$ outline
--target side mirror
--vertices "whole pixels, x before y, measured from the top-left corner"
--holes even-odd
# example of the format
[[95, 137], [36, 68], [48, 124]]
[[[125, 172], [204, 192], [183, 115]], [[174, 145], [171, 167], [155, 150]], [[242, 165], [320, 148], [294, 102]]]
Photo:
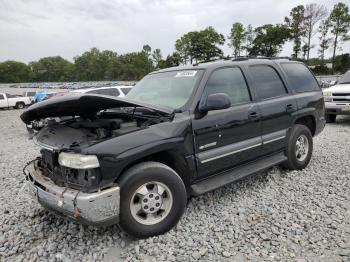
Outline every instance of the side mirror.
[[211, 94], [207, 96], [207, 98], [203, 101], [201, 101], [198, 108], [200, 112], [206, 112], [214, 110], [219, 110], [228, 108], [231, 106], [231, 102], [229, 97], [227, 94], [223, 93], [214, 93], [216, 94]]

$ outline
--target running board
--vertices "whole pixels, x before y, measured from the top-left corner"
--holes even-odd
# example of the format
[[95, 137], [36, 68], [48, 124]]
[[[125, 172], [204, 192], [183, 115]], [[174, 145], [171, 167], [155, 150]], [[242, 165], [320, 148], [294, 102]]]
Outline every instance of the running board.
[[247, 176], [262, 170], [273, 166], [281, 163], [287, 160], [287, 157], [282, 152], [277, 154], [263, 158], [254, 162], [249, 163], [244, 165], [217, 175], [212, 176], [191, 186], [191, 194], [195, 196], [203, 194], [213, 190], [241, 179]]

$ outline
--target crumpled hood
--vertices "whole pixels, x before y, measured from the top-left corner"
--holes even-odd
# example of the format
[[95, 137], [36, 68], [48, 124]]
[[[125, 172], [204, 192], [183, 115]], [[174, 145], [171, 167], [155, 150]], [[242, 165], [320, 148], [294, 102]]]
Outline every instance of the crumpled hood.
[[24, 123], [28, 124], [32, 121], [50, 117], [75, 116], [81, 116], [85, 117], [94, 116], [97, 112], [106, 109], [125, 107], [145, 107], [154, 110], [163, 115], [169, 115], [173, 113], [173, 109], [166, 107], [156, 106], [130, 100], [123, 98], [92, 94], [75, 94], [71, 93], [60, 97], [57, 97], [34, 104], [24, 111], [20, 117]]

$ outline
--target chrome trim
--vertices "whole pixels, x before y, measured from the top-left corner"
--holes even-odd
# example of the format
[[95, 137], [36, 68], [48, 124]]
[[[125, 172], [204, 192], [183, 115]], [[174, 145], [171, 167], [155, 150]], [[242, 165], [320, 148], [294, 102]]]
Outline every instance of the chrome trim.
[[285, 138], [287, 136], [280, 136], [282, 137], [277, 137], [277, 138], [266, 141], [263, 141], [263, 144], [266, 144], [280, 140]]
[[262, 143], [260, 143], [250, 146], [240, 149], [230, 152], [214, 157], [207, 159], [201, 161], [201, 163], [204, 163], [214, 160], [230, 155], [244, 151], [250, 149], [257, 147], [262, 145]]
[[116, 186], [100, 191], [92, 193], [84, 193], [75, 189], [64, 187], [60, 187], [47, 177], [41, 174], [40, 170], [36, 168], [34, 163], [31, 167], [26, 177], [26, 184], [28, 188], [35, 192], [38, 202], [44, 206], [56, 211], [60, 214], [77, 220], [82, 219], [92, 224], [102, 223], [110, 219], [118, 219], [120, 208], [120, 187]]

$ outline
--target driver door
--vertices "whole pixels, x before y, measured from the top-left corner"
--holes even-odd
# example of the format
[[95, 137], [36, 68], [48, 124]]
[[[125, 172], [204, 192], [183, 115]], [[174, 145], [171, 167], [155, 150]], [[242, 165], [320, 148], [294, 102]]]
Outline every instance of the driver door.
[[252, 100], [252, 96], [242, 71], [239, 67], [227, 67], [217, 69], [212, 73], [206, 85], [202, 99], [210, 94], [219, 93], [226, 93], [229, 97], [231, 101], [231, 107], [226, 109], [211, 111], [199, 117], [193, 117], [192, 124], [195, 140], [195, 148], [197, 163], [198, 179], [202, 179], [209, 176], [229, 169], [252, 160], [260, 156], [262, 143], [260, 113], [257, 104]]

